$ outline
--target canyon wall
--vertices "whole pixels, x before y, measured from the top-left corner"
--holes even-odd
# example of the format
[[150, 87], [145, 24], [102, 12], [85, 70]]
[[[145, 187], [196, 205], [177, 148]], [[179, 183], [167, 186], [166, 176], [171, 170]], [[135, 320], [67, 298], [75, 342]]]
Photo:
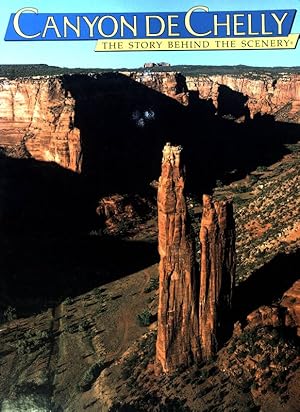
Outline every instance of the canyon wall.
[[[110, 143], [118, 139], [121, 132], [130, 128], [130, 137], [133, 133], [140, 134], [145, 124], [153, 119], [145, 116], [150, 113], [155, 117], [155, 113], [147, 110], [151, 106], [163, 108], [168, 105], [165, 95], [184, 105], [189, 101], [184, 77], [178, 73], [170, 73], [158, 74], [154, 76], [135, 72], [131, 74], [114, 73], [71, 75], [20, 78], [13, 80], [0, 78], [0, 147], [5, 148], [22, 145], [33, 158], [43, 161], [53, 161], [66, 168], [79, 173], [82, 169], [83, 158], [87, 151], [93, 156], [98, 149], [103, 150]], [[119, 142], [124, 145], [123, 152], [127, 148], [127, 144]], [[116, 118], [120, 119], [124, 124], [116, 122]], [[97, 164], [102, 163], [96, 158]], [[106, 159], [108, 154], [102, 154]]]
[[187, 366], [200, 359], [198, 335], [198, 325], [196, 279], [193, 245], [187, 218], [187, 209], [184, 194], [185, 175], [180, 159], [181, 148], [167, 144], [163, 151], [162, 170], [158, 190], [158, 208], [159, 246], [160, 261], [159, 268], [159, 284], [158, 331], [156, 349], [156, 359], [164, 372], [172, 372], [181, 365]]
[[275, 75], [251, 72], [247, 74], [233, 75], [228, 74], [224, 75], [211, 75], [183, 76], [179, 73], [171, 72], [148, 72], [144, 74], [135, 72], [124, 72], [124, 74], [132, 78], [136, 81], [170, 97], [175, 99], [182, 104], [188, 106], [190, 99], [189, 92], [196, 93], [199, 99], [207, 100], [211, 101], [217, 112], [220, 107], [220, 99], [222, 92], [222, 86], [227, 87], [230, 91], [238, 93], [245, 97], [244, 107], [249, 110], [249, 116], [252, 120], [256, 114], [267, 114], [275, 116], [276, 120], [283, 121], [291, 121], [296, 123], [300, 123], [300, 75], [296, 74], [283, 74]]
[[53, 78], [23, 79], [11, 80], [1, 79], [0, 84], [0, 146], [7, 146], [18, 145], [23, 142], [30, 155], [38, 160], [53, 161], [64, 167], [79, 172], [81, 168], [81, 152], [80, 131], [74, 127], [75, 107], [75, 99], [65, 89], [61, 78]]
[[220, 75], [186, 76], [187, 90], [198, 93], [200, 99], [209, 100], [210, 98], [217, 111], [219, 107], [220, 86], [226, 86], [231, 90], [240, 93], [247, 98], [245, 105], [249, 110], [250, 118], [253, 118], [257, 113], [264, 114], [274, 115], [277, 120], [282, 121], [287, 121], [300, 122], [300, 75], [296, 74], [285, 74], [273, 76], [268, 74], [252, 73], [252, 72], [247, 75]]
[[137, 82], [167, 96], [172, 98], [176, 100], [180, 103], [186, 106], [189, 102], [188, 90], [185, 77], [181, 73], [175, 72], [146, 72], [142, 73], [136, 72], [123, 72], [123, 74], [133, 79]]
[[[30, 155], [38, 160], [53, 161], [64, 167], [77, 172], [81, 171], [86, 149], [83, 142], [83, 135], [86, 142], [98, 142], [99, 148], [104, 147], [106, 143], [101, 144], [106, 138], [112, 142], [112, 137], [108, 136], [108, 130], [102, 130], [100, 124], [105, 122], [105, 118], [113, 118], [113, 114], [105, 112], [114, 102], [116, 109], [122, 111], [122, 120], [130, 124], [130, 117], [139, 113], [152, 114], [153, 118], [141, 119], [138, 127], [157, 119], [154, 112], [147, 112], [147, 108], [153, 104], [158, 111], [161, 107], [170, 103], [163, 99], [166, 96], [184, 106], [195, 108], [198, 99], [209, 103], [211, 108], [220, 115], [229, 114], [236, 120], [243, 121], [258, 114], [268, 114], [274, 116], [276, 120], [300, 123], [300, 74], [267, 74], [251, 73], [236, 75], [211, 75], [185, 76], [176, 72], [123, 72], [118, 73], [70, 75], [51, 77], [47, 76], [43, 77], [21, 78], [13, 80], [0, 79], [0, 147], [9, 147], [23, 144]], [[237, 113], [230, 112], [231, 102], [239, 106]], [[224, 111], [223, 102], [227, 100], [228, 109]], [[144, 98], [147, 93], [149, 98], [146, 103]], [[175, 105], [171, 105], [168, 110], [173, 110]], [[90, 153], [95, 153], [96, 148], [92, 148]], [[202, 110], [200, 106], [196, 110]], [[116, 127], [110, 124], [110, 128]]]

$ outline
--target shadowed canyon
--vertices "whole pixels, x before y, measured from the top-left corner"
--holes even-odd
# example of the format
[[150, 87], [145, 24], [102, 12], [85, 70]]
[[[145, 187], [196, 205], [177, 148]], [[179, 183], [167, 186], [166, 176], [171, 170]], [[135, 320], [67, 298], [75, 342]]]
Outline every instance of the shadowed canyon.
[[244, 411], [297, 412], [300, 393], [299, 330], [300, 326], [299, 255], [300, 233], [299, 210], [300, 96], [300, 74], [286, 71], [258, 72], [252, 69], [241, 73], [220, 74], [212, 67], [210, 74], [184, 75], [178, 71], [154, 72], [148, 70], [8, 78], [0, 77], [0, 313], [1, 317], [0, 334], [0, 409], [4, 411], [26, 410], [57, 411]]

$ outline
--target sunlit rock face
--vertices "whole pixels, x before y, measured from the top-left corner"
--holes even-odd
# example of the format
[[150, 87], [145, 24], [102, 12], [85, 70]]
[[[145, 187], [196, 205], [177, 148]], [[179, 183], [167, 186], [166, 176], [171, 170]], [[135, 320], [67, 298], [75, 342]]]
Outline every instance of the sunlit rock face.
[[194, 251], [188, 223], [186, 203], [184, 193], [185, 177], [180, 157], [181, 153], [181, 147], [168, 144], [163, 149], [162, 170], [158, 190], [158, 211], [159, 245], [160, 262], [159, 269], [160, 276], [159, 287], [158, 330], [156, 349], [156, 360], [164, 372], [172, 372], [180, 366], [186, 366], [200, 359], [198, 332], [198, 323], [196, 277], [194, 263]]
[[176, 100], [183, 105], [187, 106], [189, 103], [189, 96], [185, 77], [181, 73], [177, 72], [147, 72], [142, 73], [136, 72], [123, 72], [124, 74], [133, 79], [137, 82], [152, 89], [169, 97]]
[[[84, 154], [83, 134], [85, 137], [85, 145], [89, 144], [96, 139], [101, 140], [101, 135], [94, 136], [95, 130], [99, 125], [90, 123], [100, 121], [104, 102], [110, 102], [111, 94], [117, 93], [115, 89], [119, 87], [118, 93], [129, 100], [135, 101], [135, 91], [129, 92], [130, 80], [137, 86], [141, 83], [141, 91], [145, 86], [161, 94], [169, 97], [184, 105], [188, 104], [188, 95], [184, 77], [178, 73], [161, 73], [146, 75], [134, 72], [125, 75], [113, 73], [101, 74], [50, 76], [26, 78], [18, 78], [14, 80], [0, 78], [0, 147], [24, 146], [30, 156], [37, 160], [55, 162], [61, 166], [76, 172], [81, 172]], [[135, 109], [132, 113], [132, 120], [139, 130], [156, 120], [156, 114], [152, 108], [146, 109], [142, 107]], [[89, 117], [89, 111], [100, 111]], [[124, 108], [125, 117], [127, 108]]]
[[235, 274], [235, 232], [232, 203], [225, 201], [213, 202], [211, 196], [203, 195], [203, 211], [200, 229], [200, 282], [196, 276], [195, 252], [191, 235], [184, 192], [185, 178], [184, 169], [181, 162], [181, 146], [171, 146], [168, 142], [163, 151], [162, 170], [158, 188], [158, 218], [160, 263], [159, 270], [160, 275], [158, 319], [158, 332], [156, 350], [156, 360], [164, 372], [171, 372], [180, 367], [186, 367], [193, 363], [203, 359], [207, 360], [216, 352], [224, 334], [224, 330], [229, 326], [231, 305]]
[[74, 126], [75, 110], [75, 99], [65, 89], [61, 78], [33, 78], [29, 79], [1, 80], [0, 85], [0, 146], [6, 146], [19, 145], [22, 141], [30, 155], [38, 160], [53, 161], [64, 167], [77, 172], [81, 171], [81, 152], [80, 131]]
[[233, 287], [234, 287], [236, 254], [235, 253], [235, 232], [232, 203], [225, 201], [217, 201], [213, 202], [211, 196], [203, 195], [203, 210], [200, 231], [200, 285], [199, 308], [199, 331], [202, 355], [203, 359], [208, 359], [217, 351], [225, 329], [229, 326]]
[[[70, 75], [10, 79], [0, 78], [0, 147], [10, 147], [22, 144], [34, 159], [55, 162], [61, 166], [76, 172], [83, 170], [83, 163], [86, 150], [85, 146], [102, 139], [101, 131], [97, 122], [101, 119], [106, 104], [116, 92], [113, 88], [118, 89], [119, 96], [130, 96], [130, 101], [136, 101], [137, 85], [140, 93], [150, 88], [156, 96], [171, 98], [185, 107], [197, 107], [198, 98], [208, 104], [211, 110], [220, 115], [226, 115], [238, 121], [245, 121], [258, 115], [272, 115], [276, 120], [300, 123], [300, 76], [296, 74], [281, 74], [273, 75], [254, 73], [231, 75], [211, 75], [185, 76], [177, 72], [143, 72], [122, 72], [118, 73]], [[160, 120], [150, 104], [149, 108], [136, 106], [132, 112], [131, 120], [139, 130]], [[129, 89], [130, 82], [135, 84], [134, 92]], [[88, 116], [88, 111], [95, 111], [92, 117]], [[234, 111], [229, 108], [237, 105]]]
[[296, 74], [287, 74], [283, 73], [276, 76], [252, 72], [250, 72], [246, 75], [210, 75], [188, 76], [186, 78], [187, 89], [198, 93], [200, 99], [211, 100], [217, 111], [220, 109], [220, 96], [221, 86], [226, 86], [232, 91], [240, 93], [246, 97], [245, 106], [249, 112], [249, 117], [253, 119], [256, 114], [266, 114], [274, 116], [278, 121], [291, 121], [296, 123], [300, 123], [300, 75]]

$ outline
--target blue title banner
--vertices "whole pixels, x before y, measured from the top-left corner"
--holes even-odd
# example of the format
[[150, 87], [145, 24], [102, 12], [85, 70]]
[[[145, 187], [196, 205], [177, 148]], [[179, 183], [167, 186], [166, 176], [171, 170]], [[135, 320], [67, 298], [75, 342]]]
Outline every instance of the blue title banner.
[[275, 37], [286, 36], [290, 34], [296, 13], [295, 9], [278, 10], [244, 11], [216, 11], [212, 12], [205, 6], [196, 6], [185, 12], [115, 13], [111, 14], [83, 13], [40, 13], [35, 7], [26, 7], [11, 15], [5, 37], [5, 41], [27, 41], [92, 40], [145, 39], [208, 38], [222, 38]]

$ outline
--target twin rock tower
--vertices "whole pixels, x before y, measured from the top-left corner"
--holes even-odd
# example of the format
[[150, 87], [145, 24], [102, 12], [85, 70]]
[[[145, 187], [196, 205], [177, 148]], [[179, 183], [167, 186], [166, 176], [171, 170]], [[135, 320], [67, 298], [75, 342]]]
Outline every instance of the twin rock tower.
[[160, 262], [159, 269], [159, 278], [158, 333], [156, 347], [156, 361], [162, 371], [167, 373], [175, 371], [179, 367], [186, 367], [190, 365], [210, 358], [217, 350], [220, 340], [229, 321], [234, 283], [235, 273], [235, 232], [232, 203], [225, 201], [217, 201], [213, 202], [211, 196], [203, 195], [203, 210], [200, 231], [200, 264], [196, 264], [194, 240], [190, 228], [184, 191], [185, 181], [185, 172], [180, 158], [182, 150], [181, 146], [172, 146], [168, 142], [163, 149], [162, 170], [158, 190], [158, 217]]

